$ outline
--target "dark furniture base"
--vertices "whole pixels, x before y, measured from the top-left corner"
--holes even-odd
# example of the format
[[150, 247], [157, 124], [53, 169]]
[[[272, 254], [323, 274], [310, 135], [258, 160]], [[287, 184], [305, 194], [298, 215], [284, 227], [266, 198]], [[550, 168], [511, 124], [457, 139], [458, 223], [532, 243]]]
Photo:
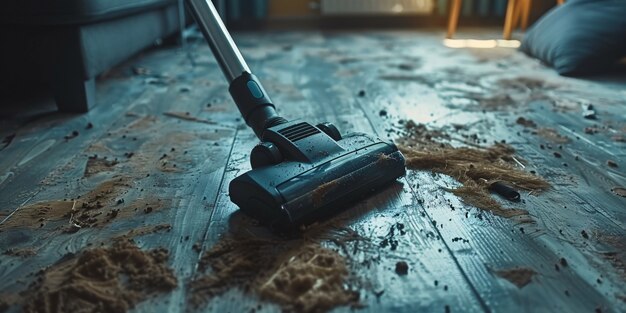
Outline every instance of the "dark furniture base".
[[1, 21], [0, 35], [5, 45], [1, 53], [0, 66], [3, 70], [1, 81], [4, 86], [19, 85], [23, 87], [36, 82], [46, 82], [52, 89], [59, 110], [69, 112], [85, 112], [96, 103], [95, 94], [95, 80], [96, 76], [152, 44], [157, 40], [173, 34], [180, 28], [178, 5], [176, 1], [170, 1], [157, 6], [151, 5], [142, 10], [113, 17], [108, 12], [105, 19], [95, 19], [66, 24], [61, 21], [45, 22], [37, 24], [38, 20], [34, 19], [20, 23], [13, 21], [9, 23]]

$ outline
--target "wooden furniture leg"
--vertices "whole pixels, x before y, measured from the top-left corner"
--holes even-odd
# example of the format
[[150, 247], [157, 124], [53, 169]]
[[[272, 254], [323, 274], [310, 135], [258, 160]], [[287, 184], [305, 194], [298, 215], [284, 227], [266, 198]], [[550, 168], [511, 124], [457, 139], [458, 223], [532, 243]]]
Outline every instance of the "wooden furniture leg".
[[560, 5], [564, 4], [565, 1], [563, 0], [557, 0], [557, 4]]
[[446, 38], [451, 39], [454, 35], [456, 31], [458, 23], [459, 16], [462, 4], [462, 0], [453, 0], [450, 12], [448, 24], [448, 28]]
[[521, 22], [521, 28], [524, 32], [527, 29], [530, 12], [532, 4], [532, 0], [523, 0], [522, 3]]
[[57, 106], [60, 112], [83, 113], [88, 112], [95, 104], [95, 78], [85, 79], [78, 77], [70, 77], [67, 75], [55, 75], [55, 78], [52, 82], [52, 87]]
[[510, 40], [513, 27], [513, 25], [515, 17], [515, 9], [517, 5], [518, 0], [509, 0], [506, 13], [505, 22], [503, 33], [503, 38], [506, 40]]

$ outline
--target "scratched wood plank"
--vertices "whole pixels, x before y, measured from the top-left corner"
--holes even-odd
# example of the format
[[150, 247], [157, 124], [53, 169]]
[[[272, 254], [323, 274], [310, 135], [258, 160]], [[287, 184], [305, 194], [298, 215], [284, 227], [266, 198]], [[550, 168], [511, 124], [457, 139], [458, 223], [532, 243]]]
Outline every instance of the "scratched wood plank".
[[[89, 246], [105, 243], [111, 238], [141, 227], [166, 224], [171, 225], [171, 229], [137, 238], [137, 243], [144, 248], [166, 247], [171, 251], [170, 263], [179, 280], [179, 287], [167, 296], [140, 304], [136, 311], [155, 312], [167, 307], [169, 311], [184, 311], [186, 280], [196, 266], [198, 255], [191, 246], [204, 236], [213, 204], [219, 188], [236, 130], [240, 123], [236, 109], [215, 101], [215, 96], [223, 94], [226, 87], [215, 64], [198, 64], [193, 68], [182, 54], [170, 53], [167, 57], [158, 59], [165, 68], [151, 67], [151, 71], [167, 71], [169, 79], [156, 81], [145, 85], [146, 92], [129, 106], [124, 103], [110, 103], [121, 107], [122, 113], [104, 132], [89, 141], [77, 151], [67, 151], [61, 162], [45, 179], [47, 183], [29, 203], [50, 200], [72, 199], [97, 187], [100, 183], [123, 178], [127, 185], [114, 197], [125, 200], [123, 204], [112, 205], [111, 209], [122, 208], [124, 218], [119, 218], [108, 224], [81, 230], [73, 234], [58, 232], [58, 224], [51, 223], [39, 229], [9, 229], [3, 231], [0, 247], [4, 251], [9, 248], [33, 248], [37, 254], [26, 259], [0, 254], [2, 285], [2, 292], [16, 292], [24, 289], [33, 277], [28, 275], [49, 265], [68, 253], [75, 253]], [[113, 168], [87, 176], [85, 170], [89, 157], [96, 155], [119, 161]], [[154, 212], [144, 213], [144, 202], [154, 208]], [[137, 65], [146, 66], [151, 64], [145, 59]]]
[[[624, 234], [620, 209], [609, 209], [615, 216], [599, 214], [603, 211], [592, 207], [609, 207], [624, 200], [615, 197], [607, 198], [607, 188], [593, 189], [586, 191], [601, 196], [594, 204], [579, 210], [578, 215], [562, 212], [560, 205], [572, 208], [580, 207], [581, 197], [565, 188], [558, 189], [546, 196], [547, 200], [534, 201], [526, 206], [532, 214], [552, 215], [555, 220], [567, 223], [567, 228], [580, 244], [564, 244], [558, 232], [547, 234], [542, 228], [526, 230], [534, 239], [525, 238], [526, 234], [519, 234], [518, 226], [493, 218], [485, 225], [482, 221], [477, 225], [469, 224], [463, 214], [472, 209], [457, 202], [464, 209], [455, 213], [444, 210], [454, 198], [440, 190], [440, 186], [450, 187], [454, 184], [441, 177], [413, 174], [408, 178], [421, 187], [415, 190], [417, 196], [424, 199], [434, 221], [441, 225], [444, 238], [468, 238], [478, 244], [469, 250], [463, 249], [456, 256], [490, 308], [498, 310], [507, 310], [519, 307], [521, 299], [536, 309], [552, 310], [601, 309], [615, 310], [624, 306], [620, 299], [624, 284], [618, 270], [612, 267], [595, 252], [596, 246], [581, 241], [580, 230], [602, 227], [611, 235]], [[466, 112], [456, 112], [443, 104], [429, 89], [433, 83], [424, 78], [438, 73], [427, 71], [411, 78], [413, 84], [426, 84], [425, 88], [369, 81], [367, 92], [373, 93], [374, 101], [362, 100], [365, 110], [380, 130], [391, 128], [398, 118], [420, 114], [418, 121], [431, 123], [434, 128], [483, 119], [491, 122], [477, 131], [490, 142], [503, 139], [518, 142], [509, 125], [501, 124], [502, 115], [479, 112], [472, 117]], [[539, 286], [526, 287], [520, 292], [493, 278], [492, 270], [517, 265], [529, 265], [540, 269], [541, 276], [551, 278], [546, 280], [542, 279]], [[553, 265], [563, 256], [572, 261], [569, 270], [555, 273]], [[544, 155], [542, 160], [532, 160], [539, 164], [545, 164], [541, 169], [558, 168], [562, 164], [548, 161]], [[395, 118], [387, 120], [378, 115], [381, 107], [395, 114]], [[424, 63], [443, 64], [436, 57], [429, 63], [432, 54], [423, 53]], [[389, 67], [382, 63], [376, 70], [388, 73]], [[449, 77], [450, 81], [440, 81], [439, 84], [462, 84]], [[447, 61], [444, 66], [459, 66], [455, 62]], [[473, 88], [477, 86], [467, 85], [455, 88]], [[612, 150], [619, 151], [618, 145], [614, 144]], [[418, 48], [403, 45], [402, 49]], [[602, 282], [606, 276], [612, 277], [606, 282]], [[377, 67], [369, 62], [367, 68]], [[551, 123], [559, 123], [558, 118]], [[568, 289], [568, 297], [563, 289]], [[378, 46], [374, 42], [369, 46]], [[540, 202], [549, 202], [539, 206]], [[451, 246], [459, 245], [449, 242]]]
[[[97, 98], [98, 105], [87, 114], [64, 114], [53, 111], [47, 113], [31, 122], [26, 119], [22, 126], [12, 131], [17, 135], [8, 147], [0, 152], [0, 192], [12, 196], [0, 198], [0, 214], [6, 215], [27, 201], [40, 190], [36, 186], [53, 168], [61, 166], [69, 152], [84, 149], [91, 141], [104, 133], [110, 128], [110, 124], [117, 120], [124, 113], [128, 106], [134, 104], [146, 91], [148, 77], [131, 75], [131, 68], [126, 68], [125, 72], [108, 79], [98, 81]], [[164, 72], [173, 65], [163, 61], [171, 57], [176, 52], [172, 51], [161, 51], [152, 55], [152, 60], [142, 60], [154, 67], [153, 71]], [[78, 136], [67, 140], [63, 137], [72, 136], [73, 131], [78, 131]], [[93, 129], [87, 129], [88, 122], [93, 124]]]

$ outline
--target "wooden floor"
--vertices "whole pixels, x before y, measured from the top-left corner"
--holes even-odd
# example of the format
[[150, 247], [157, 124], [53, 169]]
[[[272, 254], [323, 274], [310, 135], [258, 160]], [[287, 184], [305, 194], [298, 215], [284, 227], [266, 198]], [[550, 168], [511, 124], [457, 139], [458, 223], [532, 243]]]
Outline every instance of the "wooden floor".
[[[362, 291], [363, 312], [626, 312], [626, 199], [610, 190], [626, 185], [626, 83], [617, 81], [587, 81], [560, 77], [539, 63], [510, 48], [452, 49], [442, 45], [442, 31], [404, 31], [400, 32], [337, 32], [240, 33], [236, 37], [246, 58], [285, 118], [335, 122], [342, 132], [363, 131], [394, 140], [401, 121], [413, 120], [456, 136], [475, 134], [487, 143], [505, 140], [527, 161], [526, 168], [548, 179], [554, 188], [541, 195], [522, 194], [524, 201], [517, 206], [529, 211], [535, 223], [526, 223], [494, 216], [466, 205], [444, 188], [457, 184], [449, 177], [414, 171], [386, 190], [359, 203], [336, 218], [378, 245], [398, 222], [407, 226], [405, 235], [396, 235], [397, 249], [360, 250], [353, 258], [367, 258], [370, 252], [381, 256], [361, 273], [383, 296], [368, 290]], [[198, 241], [206, 251], [226, 233], [245, 231], [246, 222], [238, 222], [236, 206], [228, 200], [227, 182], [249, 168], [247, 154], [258, 140], [242, 121], [227, 92], [227, 86], [209, 50], [201, 40], [195, 40], [189, 54], [174, 47], [154, 49], [105, 74], [98, 82], [96, 107], [86, 115], [55, 114], [49, 105], [35, 111], [6, 113], [1, 122], [0, 167], [0, 219], [3, 225], [11, 223], [17, 209], [39, 202], [77, 198], [110, 179], [126, 179], [129, 187], [118, 196], [126, 203], [148, 203], [158, 209], [148, 215], [140, 212], [104, 225], [64, 234], [52, 225], [6, 228], [0, 234], [0, 250], [33, 249], [31, 256], [0, 255], [0, 295], [5, 295], [25, 289], [34, 276], [29, 275], [65, 256], [144, 225], [171, 224], [170, 232], [151, 234], [136, 239], [142, 248], [167, 247], [171, 252], [171, 264], [181, 284], [173, 293], [141, 303], [135, 311], [187, 311], [185, 284], [196, 274], [199, 255], [192, 247]], [[235, 290], [215, 299], [204, 310], [215, 312], [247, 312], [260, 301]], [[537, 272], [530, 283], [521, 289], [495, 273], [520, 266]], [[393, 270], [400, 259], [409, 263], [409, 275], [400, 277]], [[582, 111], [592, 104], [598, 118], [584, 119]], [[534, 121], [538, 127], [529, 128], [515, 122], [520, 117]], [[264, 304], [259, 312], [279, 312], [274, 304]], [[94, 155], [115, 162], [98, 164], [89, 161]], [[351, 311], [343, 306], [335, 312]]]

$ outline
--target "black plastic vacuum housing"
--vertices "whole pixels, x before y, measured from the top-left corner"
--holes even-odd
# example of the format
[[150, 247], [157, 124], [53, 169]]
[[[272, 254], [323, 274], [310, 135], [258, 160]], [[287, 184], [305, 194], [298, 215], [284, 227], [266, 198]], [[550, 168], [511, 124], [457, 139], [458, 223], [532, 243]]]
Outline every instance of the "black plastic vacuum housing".
[[210, 0], [185, 0], [230, 84], [229, 91], [246, 122], [262, 141], [252, 151], [250, 155], [252, 170], [232, 180], [229, 186], [229, 197], [242, 211], [268, 225], [276, 228], [285, 229], [314, 222], [341, 210], [354, 201], [367, 196], [405, 174], [405, 159], [394, 144], [365, 134], [358, 133], [342, 136], [335, 126], [329, 123], [313, 125], [303, 121], [288, 121], [277, 114], [274, 105], [257, 77], [252, 75]]

